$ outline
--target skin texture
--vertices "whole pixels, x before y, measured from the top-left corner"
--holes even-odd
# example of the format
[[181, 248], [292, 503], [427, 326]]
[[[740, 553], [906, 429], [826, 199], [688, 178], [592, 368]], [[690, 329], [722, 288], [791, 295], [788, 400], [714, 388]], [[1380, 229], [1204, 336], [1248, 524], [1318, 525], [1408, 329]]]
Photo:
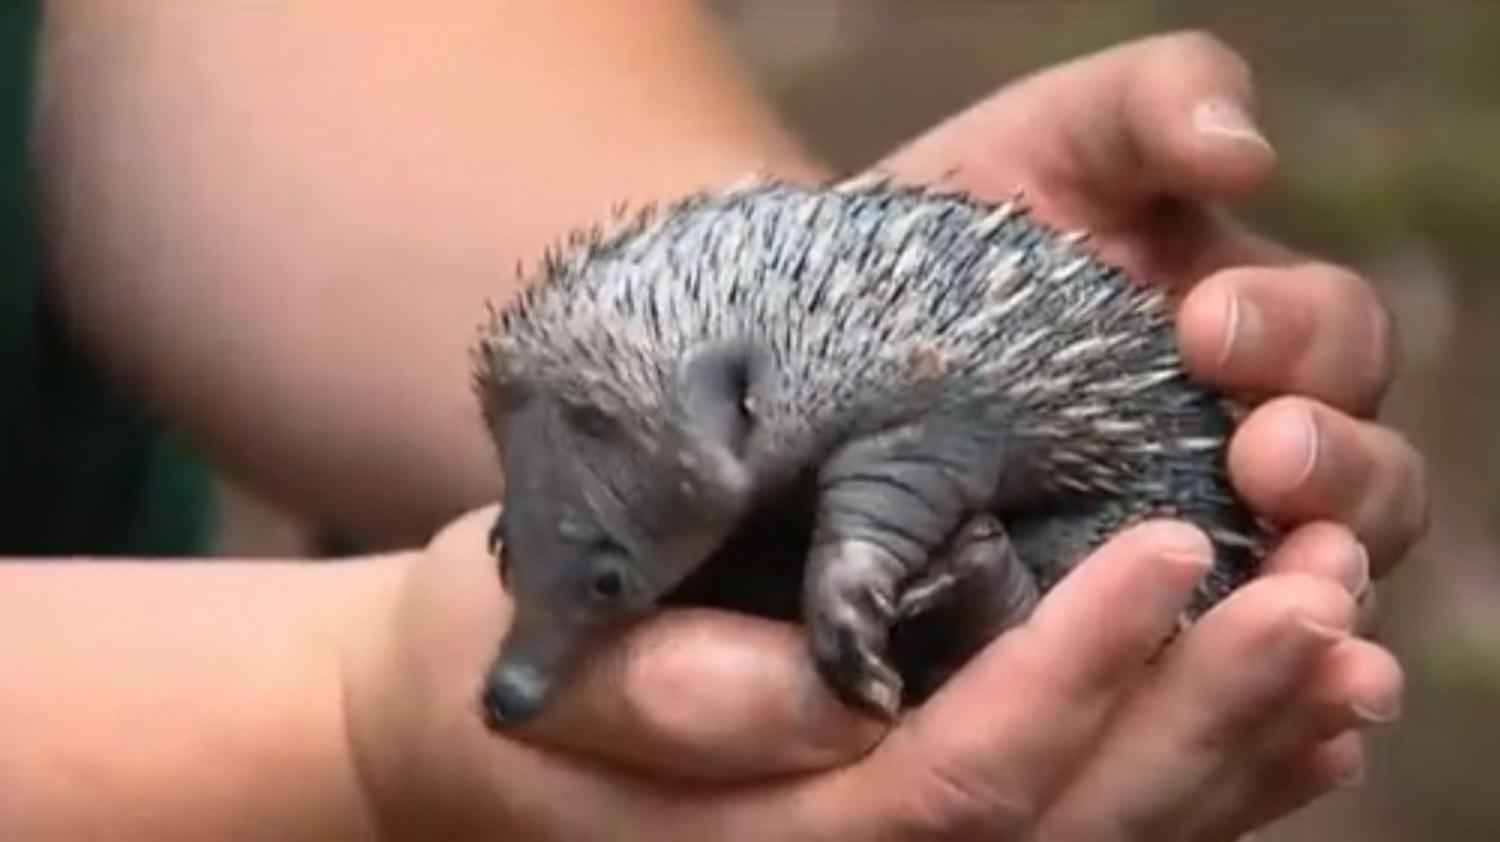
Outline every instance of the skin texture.
[[370, 838], [683, 839], [1217, 839], [1312, 796], [1358, 765], [1356, 728], [1394, 715], [1401, 690], [1399, 667], [1378, 646], [1350, 635], [1355, 616], [1352, 541], [1337, 526], [1309, 527], [1295, 553], [1277, 556], [1277, 572], [1234, 595], [1155, 668], [1143, 666], [1206, 566], [1206, 540], [1175, 522], [1157, 522], [1123, 533], [1044, 599], [1028, 621], [994, 643], [929, 702], [890, 730], [850, 714], [824, 691], [790, 626], [685, 610], [640, 627], [588, 666], [561, 705], [527, 727], [526, 742], [490, 738], [474, 710], [474, 676], [510, 615], [482, 543], [494, 510], [479, 510], [455, 523], [423, 551], [316, 566], [248, 561], [210, 564], [12, 563], [0, 566], [0, 734], [6, 741], [4, 836], [31, 839], [75, 839], [107, 830], [110, 839], [289, 839]]
[[[1162, 260], [1185, 293], [1180, 330], [1191, 364], [1214, 382], [1271, 398], [1235, 437], [1234, 479], [1257, 509], [1297, 527], [1267, 575], [1206, 620], [1167, 662], [1142, 672], [1134, 647], [1191, 584], [1176, 532], [1098, 556], [1100, 577], [1082, 577], [954, 682], [941, 701], [889, 733], [820, 696], [793, 629], [716, 612], [678, 612], [643, 625], [582, 673], [555, 717], [516, 741], [486, 737], [472, 707], [477, 653], [502, 630], [507, 610], [483, 545], [490, 512], [460, 523], [425, 551], [328, 567], [8, 564], [0, 569], [0, 837], [73, 839], [107, 826], [109, 838], [354, 838], [417, 826], [472, 828], [520, 838], [705, 838], [830, 838], [949, 839], [980, 827], [999, 838], [1218, 839], [1296, 808], [1363, 764], [1357, 727], [1397, 713], [1401, 673], [1384, 649], [1346, 634], [1300, 634], [1299, 615], [1336, 629], [1425, 528], [1426, 490], [1419, 457], [1372, 413], [1391, 375], [1388, 324], [1367, 283], [1343, 270], [1285, 253], [1224, 221], [1212, 203], [1246, 194], [1267, 178], [1272, 158], [1254, 141], [1193, 131], [1192, 115], [1204, 97], [1245, 94], [1239, 62], [1202, 35], [1142, 41], [1007, 87], [894, 155], [891, 168], [920, 180], [956, 167], [977, 190], [1029, 179], [1050, 186], [1058, 217], [1106, 222], [1107, 240], [1127, 258]], [[405, 542], [495, 495], [491, 464], [459, 366], [481, 298], [507, 283], [496, 271], [621, 198], [675, 194], [768, 163], [817, 174], [727, 67], [689, 3], [582, 4], [566, 13], [387, 2], [351, 6], [317, 1], [247, 9], [120, 0], [50, 3], [42, 171], [68, 315], [80, 339], [136, 390], [280, 498], [389, 542]], [[839, 765], [849, 770], [768, 786], [765, 777]], [[692, 772], [715, 787], [652, 784]]]

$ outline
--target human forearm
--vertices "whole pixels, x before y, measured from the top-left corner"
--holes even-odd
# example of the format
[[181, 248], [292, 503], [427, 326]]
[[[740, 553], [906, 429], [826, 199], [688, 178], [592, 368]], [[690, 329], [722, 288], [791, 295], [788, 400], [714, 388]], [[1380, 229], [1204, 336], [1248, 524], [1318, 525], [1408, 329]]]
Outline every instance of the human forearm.
[[117, 564], [22, 562], [0, 564], [0, 839], [363, 839], [369, 818], [349, 751], [343, 722], [341, 656], [351, 636], [373, 624], [408, 556], [320, 566], [259, 562]]
[[514, 270], [571, 227], [603, 217], [616, 202], [665, 197], [762, 169], [798, 174], [812, 169], [726, 56], [694, 2], [521, 3], [309, 2], [210, 6], [179, 0], [129, 0], [107, 3], [54, 0], [45, 44], [40, 145], [47, 225], [69, 318], [88, 346], [126, 382], [258, 485], [301, 511], [342, 522], [379, 541], [418, 541], [446, 517], [495, 497], [497, 475], [468, 390], [467, 351], [487, 297], [500, 300], [517, 291]]

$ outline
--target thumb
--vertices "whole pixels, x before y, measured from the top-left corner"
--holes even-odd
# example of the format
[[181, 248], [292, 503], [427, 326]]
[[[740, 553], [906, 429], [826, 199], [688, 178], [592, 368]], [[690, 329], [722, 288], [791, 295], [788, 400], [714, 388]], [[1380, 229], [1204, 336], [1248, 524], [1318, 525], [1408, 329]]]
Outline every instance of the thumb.
[[[1099, 71], [1118, 75], [1118, 83], [1089, 86], [1101, 113], [1119, 115], [1091, 132], [1082, 118], [1061, 127], [1077, 131], [1075, 144], [1081, 147], [1116, 142], [1138, 161], [1123, 161], [1124, 166], [1139, 164], [1134, 180], [1144, 199], [1161, 193], [1191, 199], [1236, 199], [1262, 186], [1275, 164], [1275, 151], [1254, 121], [1254, 92], [1250, 69], [1239, 56], [1211, 36], [1194, 33], [1165, 36], [1127, 46]], [[1100, 187], [1132, 181], [1128, 170], [1102, 168], [1091, 174]], [[1096, 150], [1091, 159], [1109, 161], [1108, 152]], [[1111, 109], [1111, 88], [1120, 101]]]
[[1165, 197], [1209, 202], [1243, 197], [1262, 186], [1274, 168], [1276, 153], [1254, 123], [1254, 93], [1250, 70], [1241, 58], [1215, 38], [1199, 33], [1174, 33], [1128, 43], [1042, 71], [987, 97], [898, 151], [879, 166], [901, 178], [933, 181], [954, 172], [965, 188], [997, 198], [1020, 188], [1035, 193], [1039, 204], [1053, 204], [1075, 223], [1101, 228]]

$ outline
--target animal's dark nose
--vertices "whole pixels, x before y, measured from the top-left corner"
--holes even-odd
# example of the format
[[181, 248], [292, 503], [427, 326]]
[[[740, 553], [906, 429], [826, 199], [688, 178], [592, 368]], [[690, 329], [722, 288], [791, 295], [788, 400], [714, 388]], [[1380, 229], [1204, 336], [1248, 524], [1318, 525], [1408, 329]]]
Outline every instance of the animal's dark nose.
[[525, 666], [506, 666], [491, 673], [484, 687], [482, 701], [489, 724], [493, 727], [514, 725], [536, 715], [543, 707], [547, 697], [548, 683], [535, 669]]

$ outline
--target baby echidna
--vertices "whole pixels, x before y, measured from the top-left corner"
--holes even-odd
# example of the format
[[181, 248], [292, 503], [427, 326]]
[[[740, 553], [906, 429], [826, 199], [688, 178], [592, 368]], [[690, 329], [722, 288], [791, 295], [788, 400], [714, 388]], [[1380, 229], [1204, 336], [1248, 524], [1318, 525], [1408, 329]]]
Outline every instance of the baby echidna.
[[1179, 517], [1202, 526], [1216, 545], [1216, 563], [1188, 614], [1202, 612], [1252, 573], [1269, 537], [1228, 485], [1223, 459], [1231, 422], [1220, 397], [1189, 381], [1179, 359], [1165, 297], [1091, 256], [1082, 240], [1036, 222], [1017, 199], [998, 204], [866, 177], [816, 189], [768, 180], [639, 212], [611, 231], [582, 232], [546, 258], [538, 280], [487, 324], [476, 351], [476, 383], [507, 481], [495, 537], [516, 615], [484, 686], [485, 709], [493, 725], [519, 721], [541, 709], [559, 677], [599, 635], [683, 592], [801, 616], [820, 673], [845, 701], [890, 715], [932, 665], [891, 663], [900, 627], [927, 612], [955, 616], [936, 645], [974, 650], [1013, 607], [1015, 584], [993, 578], [1016, 558], [1042, 591], [1122, 526], [1153, 515]]

